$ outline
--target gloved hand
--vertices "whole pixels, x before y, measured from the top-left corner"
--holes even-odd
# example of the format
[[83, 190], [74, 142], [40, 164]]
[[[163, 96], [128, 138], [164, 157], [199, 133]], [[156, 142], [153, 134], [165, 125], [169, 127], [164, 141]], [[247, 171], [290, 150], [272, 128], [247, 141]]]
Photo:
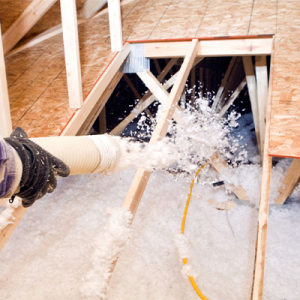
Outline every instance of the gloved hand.
[[20, 191], [14, 195], [21, 197], [23, 207], [29, 207], [38, 199], [42, 198], [46, 193], [50, 193], [54, 191], [57, 185], [56, 175], [66, 177], [70, 174], [70, 169], [65, 163], [48, 152], [41, 147], [30, 140], [25, 132], [21, 127], [17, 127], [9, 137], [4, 139], [7, 143], [13, 147], [19, 155], [23, 165], [23, 172], [20, 184]]

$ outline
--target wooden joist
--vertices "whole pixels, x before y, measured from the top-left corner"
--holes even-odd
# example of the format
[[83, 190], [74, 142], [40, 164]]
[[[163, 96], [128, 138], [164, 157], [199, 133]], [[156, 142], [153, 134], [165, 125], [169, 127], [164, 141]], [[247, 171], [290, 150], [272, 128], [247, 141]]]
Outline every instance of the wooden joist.
[[[251, 55], [249, 56], [258, 55], [270, 55], [272, 48], [272, 38], [261, 38], [257, 39], [245, 38], [239, 39], [230, 39], [200, 40], [197, 52], [197, 56], [209, 57], [216, 56], [242, 56]], [[183, 57], [188, 46], [190, 42], [167, 42], [163, 43], [157, 42], [150, 42], [145, 44], [145, 56], [149, 58], [164, 58], [168, 52], [168, 57]]]
[[112, 78], [109, 84], [105, 90], [101, 95], [86, 119], [80, 128], [77, 133], [77, 135], [84, 135], [88, 134], [89, 131], [99, 115], [105, 107], [106, 104], [109, 98], [117, 85], [122, 77], [123, 74], [119, 71], [117, 71], [115, 75]]
[[[185, 57], [184, 61], [180, 69], [177, 79], [164, 107], [163, 111], [154, 131], [151, 139], [149, 144], [153, 144], [162, 139], [167, 133], [169, 123], [173, 117], [175, 110], [175, 106], [178, 101], [188, 76], [197, 53], [198, 44], [198, 40], [195, 39], [190, 43], [188, 48], [186, 48], [187, 53]], [[124, 202], [122, 206], [128, 208], [134, 216], [137, 209], [150, 176], [150, 172], [143, 169], [138, 169], [128, 193]]]
[[[112, 135], [117, 135], [121, 134], [128, 124], [144, 110], [156, 100], [155, 96], [151, 96], [151, 92], [148, 90], [142, 98], [127, 117], [120, 122], [109, 134]], [[175, 57], [168, 62], [167, 63], [165, 67], [159, 75], [157, 79], [161, 83], [172, 67], [173, 67], [177, 60]], [[165, 84], [164, 86], [166, 89], [170, 88], [173, 84], [171, 86], [171, 80], [170, 82]], [[174, 81], [175, 77], [174, 79], [173, 77], [172, 82]]]
[[88, 19], [96, 14], [100, 9], [104, 7], [107, 2], [107, 0], [87, 0], [78, 12], [78, 18], [80, 19], [84, 19], [84, 20]]
[[191, 94], [191, 104], [193, 107], [194, 103], [196, 94], [196, 69], [194, 66], [191, 71], [191, 79], [190, 88], [192, 89]]
[[111, 52], [121, 51], [123, 43], [122, 32], [121, 12], [120, 5], [120, 0], [108, 0], [109, 23], [110, 32], [111, 48]]
[[18, 18], [8, 29], [3, 35], [3, 41], [4, 55], [6, 55], [25, 35], [40, 19], [53, 5], [57, 0], [33, 0], [26, 8]]
[[[62, 33], [62, 26], [63, 25], [59, 24], [33, 37], [28, 39], [22, 43], [23, 44], [15, 48], [5, 55], [5, 57], [8, 57], [26, 49], [27, 49], [36, 45], [57, 35]], [[105, 8], [92, 17], [91, 16], [92, 19], [100, 17], [108, 12], [108, 8]], [[120, 3], [122, 7], [136, 0], [124, 0]], [[87, 21], [79, 19], [78, 21], [78, 25], [82, 24], [83, 23]], [[79, 9], [78, 14], [82, 13]]]
[[256, 74], [257, 90], [258, 112], [259, 119], [260, 135], [260, 141], [261, 149], [263, 152], [264, 148], [265, 135], [266, 117], [266, 113], [268, 98], [268, 76], [267, 67], [266, 56], [257, 56], [255, 59], [255, 70]]
[[226, 86], [230, 75], [236, 62], [237, 58], [238, 57], [233, 57], [230, 62], [225, 74], [223, 78], [220, 86], [215, 97], [215, 99], [212, 106], [212, 110], [215, 111], [216, 111], [217, 108], [220, 101], [222, 95], [224, 91], [225, 87]]
[[[169, 95], [169, 94], [166, 90], [149, 70], [144, 71], [146, 72], [138, 72], [137, 74], [144, 83], [149, 89], [155, 97], [161, 104], [165, 105], [168, 99]], [[176, 103], [176, 108], [173, 116], [175, 121], [179, 123], [180, 123], [181, 119], [179, 115], [180, 107]]]
[[[91, 91], [88, 95], [84, 102], [84, 104], [80, 110], [77, 110], [75, 114], [64, 130], [62, 135], [76, 135], [84, 123], [86, 119], [90, 114], [93, 110], [99, 99], [103, 94], [106, 90], [110, 83], [112, 79], [118, 71], [123, 64], [128, 55], [130, 51], [130, 46], [128, 42], [124, 47], [122, 51], [116, 55], [116, 56], [105, 72], [97, 82]], [[98, 115], [96, 115], [95, 118], [96, 119]]]
[[280, 195], [275, 201], [276, 204], [284, 204], [287, 198], [289, 197], [300, 178], [300, 159], [294, 159], [289, 168], [282, 182], [282, 184], [279, 189]]
[[[120, 122], [109, 134], [112, 135], [120, 135], [129, 123], [143, 111], [155, 101], [156, 99], [155, 95], [151, 95], [150, 91], [147, 95], [146, 93], [143, 98], [138, 103], [127, 117]], [[163, 86], [165, 90], [166, 90], [173, 86], [174, 83], [177, 77], [176, 73], [175, 75], [170, 78]]]
[[[256, 250], [255, 254], [253, 283], [252, 288], [252, 300], [263, 300], [264, 275], [264, 271], [265, 267], [267, 239], [268, 221], [269, 206], [270, 188], [270, 181], [272, 165], [272, 158], [268, 154], [268, 144], [270, 128], [271, 97], [271, 93], [269, 93], [268, 98], [266, 118], [265, 135], [264, 133], [265, 139], [264, 148], [262, 160], [263, 164], [262, 175], [261, 187], [260, 200], [258, 221], [257, 230]], [[271, 92], [272, 88], [273, 62], [273, 58], [271, 58], [270, 81], [269, 89]]]
[[[127, 75], [125, 74], [124, 73], [123, 77], [126, 82], [131, 89], [133, 93], [137, 100], [138, 98], [139, 102], [142, 98], [138, 91], [136, 89], [134, 85]], [[148, 117], [152, 118], [153, 116], [149, 109], [145, 109], [145, 111], [148, 116]]]
[[0, 23], [0, 125], [0, 136], [5, 137], [9, 136], [12, 130], [12, 124], [11, 117], [9, 100], [7, 83], [6, 72], [2, 41], [1, 26], [1, 21]]
[[106, 110], [105, 106], [104, 106], [99, 116], [99, 133], [101, 134], [105, 134], [107, 132], [106, 115]]
[[[217, 153], [215, 153], [211, 158], [211, 164], [215, 170], [219, 173], [220, 173], [225, 170], [228, 169], [228, 165], [224, 159]], [[248, 196], [246, 195], [246, 191], [240, 186], [237, 187], [232, 184], [230, 184], [228, 185], [232, 192], [241, 200], [249, 200]]]
[[68, 89], [69, 103], [70, 108], [81, 108], [83, 104], [82, 83], [81, 74], [80, 55], [78, 35], [77, 15], [76, 8], [76, 0], [61, 0], [60, 3], [61, 9], [62, 23], [63, 29], [64, 51], [65, 55], [66, 69]]
[[248, 56], [244, 56], [243, 59], [243, 63], [246, 76], [247, 86], [250, 100], [253, 118], [255, 129], [258, 147], [259, 149], [260, 154], [261, 152], [261, 145], [259, 119], [258, 107], [257, 96], [257, 89], [256, 80], [253, 63], [252, 62], [252, 57]]
[[241, 91], [242, 91], [247, 83], [245, 77], [239, 85], [234, 92], [227, 101], [225, 105], [222, 108], [219, 113], [219, 117], [223, 117], [225, 113], [226, 113], [228, 109], [233, 103], [239, 95]]

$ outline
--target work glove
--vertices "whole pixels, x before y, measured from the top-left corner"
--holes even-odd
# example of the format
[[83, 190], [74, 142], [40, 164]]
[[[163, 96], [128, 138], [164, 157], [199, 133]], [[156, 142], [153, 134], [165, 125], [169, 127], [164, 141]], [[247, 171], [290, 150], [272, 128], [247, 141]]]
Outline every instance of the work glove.
[[69, 167], [62, 161], [51, 154], [35, 143], [30, 140], [25, 132], [21, 127], [17, 127], [8, 138], [3, 139], [16, 150], [23, 164], [23, 171], [20, 183], [20, 188], [18, 192], [14, 194], [22, 199], [22, 203], [23, 207], [29, 207], [37, 200], [43, 197], [46, 193], [50, 193], [54, 191], [57, 185], [57, 181], [56, 176], [67, 177], [70, 173]]

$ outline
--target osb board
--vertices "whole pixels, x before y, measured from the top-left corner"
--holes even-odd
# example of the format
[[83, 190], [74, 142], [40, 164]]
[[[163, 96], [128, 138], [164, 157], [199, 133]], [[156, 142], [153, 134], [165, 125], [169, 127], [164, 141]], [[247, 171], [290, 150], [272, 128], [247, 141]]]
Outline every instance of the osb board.
[[[276, 34], [274, 59], [270, 147], [270, 155], [295, 156], [300, 157], [300, 152], [298, 142], [300, 134], [299, 122], [300, 110], [300, 90], [299, 86], [300, 74], [299, 60], [300, 46], [299, 38], [300, 24], [300, 9], [298, 0], [289, 1], [277, 0], [240, 0], [236, 1], [216, 0], [137, 0], [122, 7], [123, 31], [123, 40], [166, 39], [193, 37], [231, 36], [247, 35]], [[57, 135], [75, 111], [68, 108], [68, 101], [63, 53], [62, 34], [15, 55], [6, 60], [13, 124], [22, 126], [29, 132], [30, 136]], [[85, 96], [113, 57], [110, 48], [108, 20], [107, 14], [95, 19], [87, 21], [79, 26], [80, 52], [84, 95]], [[49, 27], [56, 24], [51, 21], [57, 16], [55, 22], [60, 22], [59, 4], [56, 4], [45, 18], [49, 23]], [[14, 17], [7, 15], [4, 21], [4, 29]], [[12, 1], [0, 1], [5, 4], [5, 10], [12, 6]], [[24, 9], [20, 3], [18, 12], [16, 8], [14, 18]], [[29, 1], [17, 0], [13, 3], [22, 2], [23, 6]], [[35, 27], [45, 29], [41, 23]]]
[[[13, 126], [21, 126], [27, 131], [30, 137], [58, 135], [75, 110], [69, 108], [66, 79], [62, 35], [58, 36], [10, 57], [6, 60], [7, 68], [8, 80]], [[79, 26], [79, 34], [81, 63], [83, 86], [83, 93], [86, 95], [100, 75], [112, 59], [114, 55], [110, 50], [109, 32], [108, 23], [108, 15], [103, 16], [89, 21]], [[123, 24], [128, 28], [132, 28], [135, 24], [134, 20], [125, 20], [133, 9], [138, 10], [140, 5], [144, 7], [148, 1], [134, 1], [122, 10]], [[24, 66], [23, 68], [19, 69], [18, 66]], [[124, 35], [125, 40], [128, 36]]]
[[275, 40], [275, 45], [273, 83], [272, 99], [271, 122], [269, 150], [269, 154], [273, 156], [279, 156], [300, 157], [300, 71], [300, 43], [298, 38], [298, 34], [277, 34]]
[[[9, 27], [20, 15], [25, 9], [33, 0], [15, 0], [11, 1], [5, 0], [0, 0], [0, 17], [1, 21], [2, 33], [4, 33]], [[25, 37], [28, 37], [41, 32], [50, 28], [60, 23], [61, 23], [60, 4], [60, 0], [58, 0], [45, 15], [38, 22], [28, 33]], [[77, 8], [80, 8], [87, 0], [76, 0]]]

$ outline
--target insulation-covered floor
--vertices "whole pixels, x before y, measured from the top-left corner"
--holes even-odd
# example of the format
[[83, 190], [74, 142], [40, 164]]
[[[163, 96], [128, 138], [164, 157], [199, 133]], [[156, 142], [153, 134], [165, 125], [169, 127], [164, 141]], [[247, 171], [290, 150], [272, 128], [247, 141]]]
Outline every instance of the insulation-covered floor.
[[[90, 284], [88, 296], [83, 286], [89, 282], [87, 275], [94, 267], [91, 261], [96, 248], [105, 256], [105, 249], [102, 249], [101, 236], [104, 236], [105, 214], [106, 207], [117, 207], [121, 205], [134, 175], [134, 170], [130, 169], [109, 176], [93, 175], [75, 176], [59, 181], [59, 186], [53, 195], [48, 195], [37, 203], [30, 209], [1, 253], [0, 298], [8, 300], [24, 299], [62, 299], [100, 299], [96, 295], [101, 284]], [[182, 266], [175, 244], [176, 235], [180, 232], [181, 220], [190, 183], [185, 177], [176, 179], [165, 171], [158, 171], [152, 175], [132, 226], [132, 236], [118, 262], [108, 288], [108, 299], [199, 299], [181, 272]], [[249, 299], [251, 291], [257, 217], [257, 211], [253, 205], [237, 202], [237, 206], [228, 212], [216, 209], [213, 205], [207, 204], [209, 199], [214, 198], [219, 202], [233, 197], [223, 192], [222, 188], [213, 188], [208, 184], [203, 184], [211, 177], [216, 176], [211, 169], [207, 174], [203, 173], [195, 187], [187, 218], [186, 233], [189, 242], [190, 260], [193, 269], [198, 275], [196, 280], [207, 297], [214, 300], [234, 299], [243, 300]], [[299, 225], [300, 203], [296, 201], [285, 206], [272, 206], [269, 219], [268, 242], [265, 281], [265, 300], [300, 298], [299, 280], [300, 272], [300, 259], [299, 255], [300, 239]], [[255, 178], [255, 167], [247, 172], [254, 175], [247, 180], [253, 182], [252, 190], [260, 189]], [[294, 200], [299, 194], [299, 188], [295, 193]], [[97, 266], [97, 271], [101, 270], [101, 266]], [[278, 168], [279, 174], [284, 170]]]

